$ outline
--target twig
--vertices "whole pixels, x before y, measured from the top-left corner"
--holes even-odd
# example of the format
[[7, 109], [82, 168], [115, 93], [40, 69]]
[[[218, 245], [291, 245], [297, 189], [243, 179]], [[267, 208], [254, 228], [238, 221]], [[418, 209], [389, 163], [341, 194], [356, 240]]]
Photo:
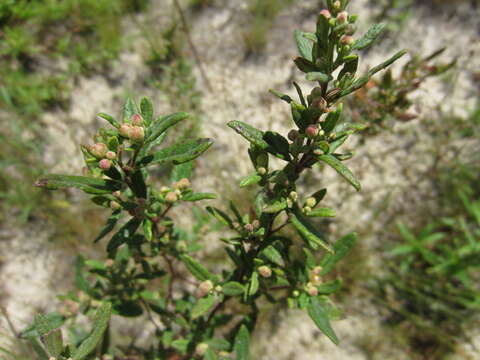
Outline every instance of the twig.
[[188, 26], [184, 12], [179, 3], [178, 0], [173, 0], [174, 5], [179, 13], [181, 22], [182, 24], [183, 30], [187, 38], [187, 40], [191, 49], [200, 71], [202, 77], [209, 91], [214, 91], [204, 69], [203, 64], [200, 57], [198, 52], [193, 42]]

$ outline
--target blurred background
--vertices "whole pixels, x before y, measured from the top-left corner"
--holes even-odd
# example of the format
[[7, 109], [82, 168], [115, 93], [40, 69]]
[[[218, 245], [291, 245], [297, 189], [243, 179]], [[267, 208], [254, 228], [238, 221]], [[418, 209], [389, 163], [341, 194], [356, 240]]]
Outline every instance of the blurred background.
[[[118, 114], [125, 97], [151, 96], [159, 113], [186, 111], [193, 115], [175, 137], [204, 135], [216, 139], [214, 147], [196, 163], [193, 187], [219, 194], [219, 204], [230, 198], [249, 206], [248, 196], [237, 188], [238, 181], [250, 172], [245, 142], [224, 125], [230, 120], [239, 120], [283, 133], [290, 127], [289, 108], [268, 93], [271, 88], [294, 94], [292, 80], [309, 87], [290, 59], [297, 54], [292, 34], [295, 28], [313, 29], [323, 1], [305, 0], [182, 0], [177, 7], [171, 0], [0, 0], [0, 307], [0, 359], [32, 359], [22, 351], [14, 333], [29, 324], [34, 313], [52, 311], [61, 305], [56, 296], [72, 289], [74, 260], [78, 252], [100, 257], [102, 245], [91, 244], [107, 215], [75, 191], [49, 193], [31, 186], [38, 176], [47, 172], [79, 174], [82, 168], [81, 143], [89, 143], [100, 123], [97, 112]], [[343, 290], [336, 300], [343, 314], [333, 324], [342, 344], [337, 348], [321, 335], [305, 314], [272, 305], [264, 312], [254, 338], [252, 358], [268, 360], [321, 359], [480, 359], [480, 138], [480, 1], [474, 0], [351, 0], [350, 12], [359, 14], [359, 34], [375, 22], [388, 22], [388, 30], [380, 42], [363, 54], [361, 65], [364, 71], [403, 47], [410, 53], [346, 101], [348, 120], [367, 124], [367, 129], [347, 145], [357, 153], [349, 165], [360, 179], [364, 189], [357, 194], [327, 169], [316, 169], [303, 184], [323, 183], [329, 187], [326, 203], [338, 211], [336, 220], [320, 223], [334, 239], [352, 230], [360, 233], [357, 247], [334, 274], [343, 280]], [[205, 234], [205, 257], [213, 266], [223, 255], [217, 235]], [[118, 330], [125, 342], [144, 337], [141, 319]], [[188, 230], [199, 218], [182, 214], [182, 222]]]

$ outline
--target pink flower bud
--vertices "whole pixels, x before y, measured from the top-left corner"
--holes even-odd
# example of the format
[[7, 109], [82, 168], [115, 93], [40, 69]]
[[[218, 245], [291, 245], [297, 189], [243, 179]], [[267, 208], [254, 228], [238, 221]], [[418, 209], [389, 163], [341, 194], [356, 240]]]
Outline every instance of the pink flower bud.
[[344, 24], [348, 19], [348, 12], [345, 11], [341, 11], [337, 16], [337, 20], [339, 24]]
[[254, 228], [254, 229], [258, 229], [260, 227], [260, 223], [259, 220], [254, 220], [252, 223], [252, 224]]
[[328, 9], [324, 9], [320, 11], [320, 15], [324, 16], [327, 19], [331, 19], [331, 16], [332, 18], [330, 11]]
[[143, 124], [143, 119], [141, 115], [139, 114], [134, 114], [133, 116], [132, 114], [131, 121], [133, 125], [135, 125], [139, 126]]
[[119, 203], [115, 201], [111, 201], [110, 204], [110, 208], [114, 210], [117, 210], [122, 208], [120, 204]]
[[113, 267], [114, 263], [115, 263], [113, 259], [107, 259], [105, 262], [105, 266], [108, 268]]
[[105, 156], [106, 158], [110, 160], [114, 160], [116, 157], [116, 153], [112, 151], [108, 151]]
[[129, 139], [135, 142], [139, 142], [143, 141], [144, 137], [144, 128], [139, 126], [134, 126], [130, 129], [129, 134]]
[[267, 278], [271, 277], [272, 273], [272, 270], [267, 266], [260, 266], [258, 269], [259, 272], [262, 277]]
[[97, 158], [101, 158], [105, 157], [106, 153], [107, 153], [108, 149], [107, 145], [103, 143], [96, 143], [89, 148], [90, 153]]
[[182, 178], [184, 179], [180, 179], [177, 183], [174, 184], [174, 188], [179, 190], [183, 190], [187, 189], [191, 187], [191, 183], [190, 182], [187, 178]]
[[319, 131], [318, 126], [316, 125], [310, 125], [306, 128], [305, 132], [306, 136], [311, 139], [315, 138], [318, 135]]
[[307, 284], [305, 289], [310, 296], [317, 296], [318, 294], [318, 290], [314, 284], [310, 282]]
[[210, 346], [206, 343], [200, 343], [196, 346], [195, 350], [195, 354], [198, 356], [204, 356], [207, 351], [209, 347]]
[[106, 159], [103, 159], [99, 161], [99, 167], [103, 170], [109, 170], [111, 166], [112, 165], [110, 160]]
[[172, 204], [173, 203], [175, 203], [178, 199], [178, 195], [174, 192], [169, 192], [165, 197], [165, 201]]
[[349, 45], [353, 44], [354, 40], [352, 36], [347, 35], [343, 35], [340, 39], [341, 44], [345, 45]]
[[199, 297], [203, 297], [209, 293], [214, 288], [214, 284], [209, 280], [207, 280], [200, 283], [199, 288], [198, 286], [199, 292], [198, 293]]
[[248, 232], [253, 232], [254, 230], [254, 226], [251, 224], [246, 224], [244, 227], [244, 229]]
[[123, 137], [128, 138], [129, 136], [130, 131], [132, 127], [132, 125], [128, 124], [122, 124], [119, 129], [119, 134]]

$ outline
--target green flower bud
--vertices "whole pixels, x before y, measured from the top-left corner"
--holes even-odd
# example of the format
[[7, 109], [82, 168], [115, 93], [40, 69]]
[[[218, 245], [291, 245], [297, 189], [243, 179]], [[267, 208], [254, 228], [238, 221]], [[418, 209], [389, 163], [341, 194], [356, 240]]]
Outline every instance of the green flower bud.
[[258, 229], [260, 227], [260, 223], [259, 220], [254, 220], [252, 223], [252, 227], [253, 225], [254, 229]]
[[197, 344], [195, 349], [195, 353], [197, 356], [201, 356], [205, 355], [206, 351], [208, 350], [209, 346], [207, 343], [200, 343], [198, 344]]
[[307, 206], [306, 205], [303, 209], [303, 212], [306, 214], [310, 213], [312, 210], [312, 208]]
[[311, 208], [315, 207], [315, 206], [317, 203], [316, 199], [312, 197], [310, 197], [306, 199], [305, 205]]
[[272, 273], [272, 271], [269, 267], [264, 265], [265, 266], [260, 266], [258, 269], [259, 272], [262, 277], [267, 278], [271, 277]]
[[296, 201], [298, 199], [298, 195], [297, 192], [293, 191], [291, 193], [290, 191], [289, 197], [291, 200]]
[[257, 169], [257, 173], [262, 176], [266, 174], [267, 172], [267, 170], [263, 167], [261, 167]]

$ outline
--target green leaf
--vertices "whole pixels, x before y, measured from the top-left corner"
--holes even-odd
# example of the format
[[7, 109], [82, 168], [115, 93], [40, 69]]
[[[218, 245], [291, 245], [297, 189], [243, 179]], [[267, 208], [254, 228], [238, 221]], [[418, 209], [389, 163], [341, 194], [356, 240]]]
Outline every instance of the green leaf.
[[321, 83], [327, 83], [331, 80], [331, 76], [328, 75], [321, 72], [309, 72], [308, 74], [307, 72], [306, 79], [309, 81], [317, 81]]
[[107, 246], [107, 250], [110, 254], [112, 252], [125, 243], [133, 236], [140, 225], [142, 220], [134, 217], [129, 220], [126, 224], [122, 226], [119, 230], [110, 240]]
[[264, 249], [261, 253], [263, 255], [269, 260], [274, 263], [281, 266], [282, 265], [283, 265], [282, 257], [281, 255], [275, 247], [271, 245], [270, 245]]
[[131, 175], [131, 182], [130, 187], [136, 197], [146, 199], [147, 197], [147, 188], [143, 175], [142, 171], [140, 169]]
[[371, 27], [361, 38], [354, 42], [352, 46], [352, 50], [361, 50], [365, 49], [369, 47], [376, 41], [379, 36], [384, 30], [386, 26], [385, 24], [381, 23], [380, 24], [376, 24]]
[[291, 214], [291, 222], [300, 234], [305, 237], [309, 244], [317, 245], [322, 247], [329, 252], [333, 253], [334, 251], [330, 245], [326, 241], [321, 238], [319, 233], [314, 227], [298, 210], [299, 209], [294, 209], [294, 213]]
[[176, 165], [173, 167], [171, 175], [171, 182], [177, 182], [182, 179], [185, 178], [190, 179], [192, 175], [193, 166], [193, 162], [191, 161], [189, 162], [188, 162]]
[[248, 295], [251, 296], [255, 295], [259, 288], [259, 284], [258, 273], [255, 271], [254, 270], [250, 279], [248, 291]]
[[390, 58], [382, 63], [369, 70], [368, 74], [369, 78], [378, 72], [386, 68], [405, 55], [408, 52], [405, 50], [401, 50], [394, 55]]
[[145, 237], [147, 241], [152, 241], [153, 237], [153, 222], [149, 219], [147, 218], [143, 220], [143, 232]]
[[214, 351], [214, 350], [209, 347], [209, 349], [208, 347], [204, 356], [204, 359], [207, 360], [217, 360], [217, 356]]
[[50, 356], [54, 357], [58, 357], [63, 351], [63, 345], [62, 334], [60, 329], [56, 329], [58, 330], [51, 331], [48, 335], [45, 336], [45, 344]]
[[339, 341], [332, 327], [331, 326], [330, 321], [325, 310], [320, 302], [317, 297], [312, 297], [307, 307], [307, 310], [310, 317], [314, 322], [321, 332], [322, 331], [334, 344], [338, 345]]
[[181, 255], [180, 258], [194, 277], [201, 281], [210, 280], [214, 279], [214, 275], [209, 272], [208, 269], [201, 264], [196, 260], [190, 256], [188, 255]]
[[208, 199], [216, 199], [216, 194], [210, 193], [192, 193], [194, 192], [183, 195], [182, 196], [182, 200], [191, 202], [203, 200]]
[[320, 274], [322, 276], [328, 274], [334, 268], [335, 264], [348, 254], [355, 244], [357, 236], [356, 233], [352, 233], [343, 237], [334, 243], [334, 254], [326, 254], [322, 259], [320, 263], [322, 270]]
[[245, 290], [244, 286], [241, 283], [233, 281], [231, 281], [226, 283], [222, 286], [223, 290], [222, 290], [225, 295], [230, 296], [237, 296], [243, 294]]
[[289, 145], [288, 140], [281, 135], [272, 131], [268, 131], [263, 134], [263, 139], [270, 145], [267, 151], [271, 153], [277, 157], [288, 162], [291, 158], [289, 152]]
[[338, 280], [332, 280], [334, 281], [330, 281], [320, 284], [317, 288], [320, 294], [328, 295], [336, 292], [340, 289], [342, 285], [342, 281]]
[[123, 112], [123, 120], [126, 121], [130, 121], [130, 120], [133, 115], [138, 113], [138, 109], [135, 103], [131, 98], [127, 98], [127, 99], [124, 105]]
[[98, 242], [100, 240], [113, 230], [114, 228], [121, 216], [121, 211], [119, 211], [112, 213], [112, 214], [107, 220], [106, 224], [98, 236], [94, 239], [94, 243]]
[[266, 151], [269, 147], [268, 143], [263, 139], [264, 134], [262, 131], [255, 128], [247, 124], [240, 121], [230, 121], [227, 125], [253, 144]]
[[145, 140], [145, 144], [150, 142], [153, 141], [161, 135], [167, 130], [171, 127], [184, 120], [188, 118], [189, 114], [182, 112], [178, 112], [161, 117], [156, 119], [151, 128], [151, 132], [150, 133]]
[[176, 339], [178, 340], [174, 340], [171, 344], [172, 347], [178, 350], [183, 354], [187, 351], [189, 343], [189, 340], [185, 339]]
[[285, 198], [281, 197], [277, 197], [273, 199], [268, 199], [268, 202], [265, 203], [263, 209], [262, 207], [262, 212], [270, 214], [279, 212], [283, 210], [287, 207], [287, 201]]
[[115, 312], [124, 317], [132, 317], [130, 318], [141, 316], [143, 313], [143, 309], [139, 302], [131, 300], [124, 300], [119, 303], [115, 304], [113, 308]]
[[301, 56], [307, 60], [311, 62], [313, 62], [313, 42], [305, 37], [305, 33], [303, 31], [299, 30], [295, 30], [294, 35], [298, 50]]
[[140, 167], [153, 164], [162, 164], [172, 162], [175, 164], [179, 164], [191, 161], [199, 156], [209, 148], [213, 143], [213, 139], [203, 138], [201, 139], [193, 140], [189, 140], [179, 144], [175, 144], [142, 158], [139, 162]]
[[87, 357], [95, 348], [99, 344], [102, 339], [104, 333], [108, 326], [111, 314], [111, 308], [112, 308], [110, 303], [103, 303], [97, 311], [94, 319], [93, 330], [91, 334], [89, 335], [73, 353], [72, 356], [73, 360], [81, 360]]
[[151, 101], [147, 97], [143, 97], [141, 100], [140, 104], [141, 114], [147, 126], [151, 124], [153, 120], [153, 105]]
[[[49, 356], [44, 349], [39, 341], [35, 338], [30, 338], [28, 339], [30, 343], [30, 344], [37, 355], [40, 359], [41, 360], [49, 360], [50, 357]], [[16, 357], [12, 356], [12, 359]]]
[[34, 186], [50, 189], [53, 189], [75, 187], [89, 193], [101, 194], [110, 193], [119, 189], [121, 185], [114, 181], [97, 178], [78, 176], [54, 174], [48, 174], [38, 179]]
[[194, 320], [202, 316], [207, 313], [214, 304], [215, 303], [214, 296], [212, 295], [208, 295], [208, 296], [198, 299], [195, 305], [192, 310], [191, 316], [193, 320]]
[[262, 179], [262, 177], [256, 173], [254, 173], [252, 174], [241, 180], [240, 184], [238, 185], [242, 188], [259, 183]]
[[207, 207], [206, 210], [211, 214], [218, 220], [222, 223], [228, 226], [232, 227], [233, 222], [232, 221], [230, 217], [224, 212], [216, 208], [212, 207]]
[[270, 89], [269, 92], [280, 99], [288, 103], [290, 103], [294, 100], [288, 95], [284, 94], [272, 89]]
[[317, 208], [319, 209], [315, 209], [305, 214], [309, 217], [335, 217], [336, 215], [335, 211], [333, 209], [327, 208]]
[[360, 183], [353, 173], [341, 162], [334, 156], [329, 154], [324, 154], [326, 155], [321, 155], [317, 158], [330, 166], [335, 170], [343, 177], [358, 191], [360, 191], [361, 187]]
[[249, 358], [250, 335], [250, 334], [247, 327], [243, 324], [242, 324], [235, 338], [234, 349], [236, 356], [236, 360], [248, 360]]
[[110, 123], [110, 124], [116, 128], [118, 128], [120, 127], [120, 123], [117, 121], [111, 116], [107, 114], [103, 113], [100, 113], [96, 115], [104, 119]]

